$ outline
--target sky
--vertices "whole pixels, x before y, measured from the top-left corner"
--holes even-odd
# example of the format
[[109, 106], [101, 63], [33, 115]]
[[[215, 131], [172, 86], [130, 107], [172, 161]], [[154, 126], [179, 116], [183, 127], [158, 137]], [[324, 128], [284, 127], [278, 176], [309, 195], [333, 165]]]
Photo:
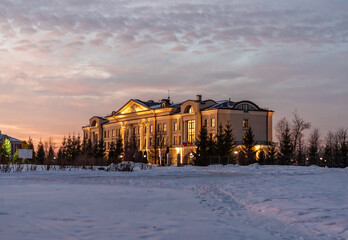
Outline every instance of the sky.
[[34, 140], [51, 138], [60, 142], [64, 135], [83, 133], [81, 127], [88, 124], [89, 117], [107, 115], [117, 110], [131, 98], [158, 100], [167, 97], [169, 89], [171, 99], [175, 102], [194, 99], [196, 94], [201, 94], [204, 99], [222, 100], [231, 98], [232, 101], [251, 100], [260, 106], [274, 110], [274, 126], [281, 117], [291, 118], [295, 109], [303, 119], [310, 122], [324, 134], [328, 131], [348, 126], [348, 0], [294, 0], [290, 1], [268, 0], [193, 0], [189, 1], [175, 0], [159, 1], [145, 0], [0, 0], [0, 132], [24, 140], [31, 136]]

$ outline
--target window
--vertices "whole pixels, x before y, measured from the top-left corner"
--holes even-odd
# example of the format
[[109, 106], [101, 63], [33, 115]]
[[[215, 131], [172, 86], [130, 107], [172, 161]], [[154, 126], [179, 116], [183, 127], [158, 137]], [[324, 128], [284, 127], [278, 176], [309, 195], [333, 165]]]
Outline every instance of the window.
[[193, 112], [193, 107], [190, 107], [189, 109], [189, 113], [193, 113], [194, 111]]
[[146, 139], [144, 139], [144, 146], [146, 147], [147, 146], [146, 143]]
[[110, 142], [108, 142], [108, 149], [110, 149]]
[[174, 141], [173, 139], [174, 145], [177, 145], [177, 138], [178, 137], [174, 136]]
[[186, 123], [188, 123], [188, 143], [191, 144], [192, 144], [195, 139], [195, 120], [190, 120]]
[[243, 122], [243, 128], [248, 128], [249, 126], [248, 119], [244, 119]]
[[177, 131], [178, 129], [178, 123], [176, 121], [174, 124], [174, 131]]
[[181, 128], [181, 123], [179, 122], [178, 126], [178, 130], [182, 129]]
[[150, 138], [149, 141], [149, 145], [151, 148], [152, 144], [152, 138]]
[[154, 132], [153, 131], [153, 125], [150, 125], [150, 133]]
[[207, 127], [207, 119], [205, 119], [204, 122], [204, 126]]
[[215, 118], [212, 118], [211, 121], [211, 127], [215, 127]]
[[179, 138], [179, 145], [182, 144], [181, 137], [180, 135]]
[[144, 132], [146, 135], [147, 130], [147, 126], [145, 126], [144, 128]]
[[157, 127], [158, 131], [161, 131], [162, 130], [161, 125], [162, 124], [158, 124], [158, 129]]
[[104, 131], [104, 138], [106, 138], [106, 131]]
[[112, 137], [115, 137], [115, 130], [112, 130]]
[[136, 132], [136, 127], [134, 127], [133, 129], [133, 133], [135, 136]]
[[164, 124], [163, 125], [163, 131], [167, 131], [167, 127], [166, 126], [168, 125]]
[[110, 130], [108, 130], [108, 139], [110, 136]]

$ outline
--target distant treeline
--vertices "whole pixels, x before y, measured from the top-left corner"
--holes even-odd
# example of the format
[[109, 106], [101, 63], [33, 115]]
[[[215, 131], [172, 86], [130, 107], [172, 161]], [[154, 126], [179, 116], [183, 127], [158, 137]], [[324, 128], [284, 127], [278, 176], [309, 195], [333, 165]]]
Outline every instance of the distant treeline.
[[[256, 163], [263, 165], [299, 165], [304, 166], [313, 165], [333, 167], [346, 167], [348, 150], [347, 129], [341, 128], [334, 132], [330, 131], [323, 138], [317, 128], [312, 129], [307, 139], [304, 139], [304, 131], [311, 129], [311, 123], [307, 122], [300, 117], [295, 111], [290, 122], [285, 117], [275, 125], [275, 131], [278, 142], [258, 143], [254, 141], [254, 134], [251, 127], [245, 129], [242, 142], [236, 142], [231, 125], [219, 126], [216, 134], [209, 133], [204, 125], [195, 142], [196, 150], [187, 156], [191, 160], [185, 162], [201, 166], [206, 166], [212, 164], [233, 164], [246, 165]], [[11, 144], [7, 138], [2, 145], [0, 156], [2, 164], [8, 164], [29, 163], [49, 165], [92, 166], [99, 165], [99, 166], [126, 161], [130, 161], [147, 163], [148, 158], [155, 159], [154, 163], [165, 163], [169, 147], [164, 144], [152, 144], [152, 149], [144, 153], [139, 151], [135, 136], [127, 136], [124, 145], [121, 137], [112, 142], [108, 150], [103, 140], [94, 144], [89, 140], [81, 140], [80, 136], [65, 136], [56, 154], [52, 141], [43, 142], [40, 140], [36, 151], [31, 138], [25, 143], [26, 149], [33, 149], [33, 159], [18, 159], [17, 153], [11, 157]], [[159, 162], [159, 153], [164, 156], [163, 161]], [[169, 141], [157, 141], [165, 143]], [[165, 137], [161, 135], [156, 138]]]

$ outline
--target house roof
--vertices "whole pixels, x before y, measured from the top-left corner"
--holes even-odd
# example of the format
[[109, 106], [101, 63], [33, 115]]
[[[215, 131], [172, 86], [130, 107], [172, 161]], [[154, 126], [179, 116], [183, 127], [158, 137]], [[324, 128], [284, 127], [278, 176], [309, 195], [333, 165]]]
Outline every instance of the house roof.
[[4, 134], [0, 133], [0, 141], [2, 144], [7, 137], [9, 139], [11, 143], [22, 143], [22, 141], [17, 139]]

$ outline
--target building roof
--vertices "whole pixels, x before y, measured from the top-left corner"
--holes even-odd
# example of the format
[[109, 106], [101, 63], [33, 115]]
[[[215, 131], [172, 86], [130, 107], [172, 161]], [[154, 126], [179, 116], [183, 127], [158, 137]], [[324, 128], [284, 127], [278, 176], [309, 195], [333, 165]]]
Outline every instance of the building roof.
[[9, 139], [11, 143], [17, 143], [21, 144], [22, 142], [22, 141], [15, 138], [9, 136], [5, 134], [2, 134], [0, 131], [0, 143], [3, 143], [6, 138], [7, 138]]

